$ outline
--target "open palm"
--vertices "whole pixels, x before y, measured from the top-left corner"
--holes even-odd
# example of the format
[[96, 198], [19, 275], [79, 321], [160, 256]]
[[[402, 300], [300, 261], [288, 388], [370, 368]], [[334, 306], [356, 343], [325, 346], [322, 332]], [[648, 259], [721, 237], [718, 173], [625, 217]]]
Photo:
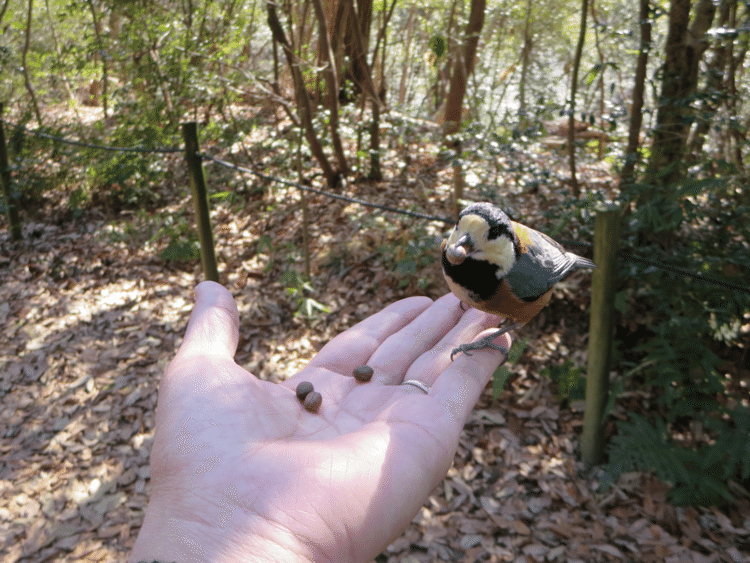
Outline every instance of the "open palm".
[[[449, 468], [463, 423], [502, 356], [495, 351], [482, 351], [450, 361], [451, 349], [497, 324], [497, 318], [474, 310], [464, 312], [451, 294], [436, 301], [417, 297], [396, 302], [330, 341], [300, 373], [279, 385], [258, 379], [234, 363], [239, 323], [237, 308], [228, 290], [208, 281], [196, 288], [197, 300], [183, 344], [161, 381], [151, 462], [152, 498], [130, 561], [329, 561], [368, 562], [399, 535]], [[311, 381], [324, 400], [316, 415], [305, 411], [294, 393], [299, 381]], [[361, 363], [374, 367], [375, 374], [369, 383], [357, 383], [351, 372]], [[428, 395], [413, 387], [400, 385], [406, 379], [416, 379], [431, 387]]]

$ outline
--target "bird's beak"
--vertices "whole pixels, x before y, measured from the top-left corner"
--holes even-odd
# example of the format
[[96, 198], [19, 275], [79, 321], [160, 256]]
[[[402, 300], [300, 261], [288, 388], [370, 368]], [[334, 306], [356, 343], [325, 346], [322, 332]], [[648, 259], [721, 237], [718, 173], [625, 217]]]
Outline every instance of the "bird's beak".
[[467, 257], [474, 249], [472, 242], [468, 237], [462, 237], [453, 245], [447, 245], [447, 241], [444, 241], [443, 247], [445, 248], [446, 257], [452, 265], [459, 265], [463, 263]]

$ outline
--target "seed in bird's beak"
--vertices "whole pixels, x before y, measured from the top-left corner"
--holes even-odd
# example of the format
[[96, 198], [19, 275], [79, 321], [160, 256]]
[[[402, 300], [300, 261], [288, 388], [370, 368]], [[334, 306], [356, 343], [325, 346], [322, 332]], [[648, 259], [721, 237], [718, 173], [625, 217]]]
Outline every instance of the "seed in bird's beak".
[[462, 264], [465, 260], [467, 256], [467, 249], [463, 246], [458, 246], [454, 245], [448, 247], [446, 251], [446, 256], [449, 262], [454, 265], [458, 265]]

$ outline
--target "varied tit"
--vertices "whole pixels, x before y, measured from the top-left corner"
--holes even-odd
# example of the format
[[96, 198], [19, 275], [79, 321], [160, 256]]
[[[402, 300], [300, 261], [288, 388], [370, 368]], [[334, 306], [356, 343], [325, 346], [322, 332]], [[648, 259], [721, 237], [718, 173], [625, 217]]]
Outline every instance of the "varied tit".
[[451, 358], [458, 353], [487, 348], [498, 349], [507, 354], [507, 349], [492, 342], [500, 335], [529, 322], [549, 302], [554, 285], [574, 270], [597, 267], [592, 261], [567, 251], [558, 243], [544, 234], [511, 220], [499, 207], [489, 203], [475, 203], [462, 210], [457, 223], [449, 238], [442, 243], [442, 265], [445, 278], [451, 290], [460, 300], [477, 309], [509, 319], [513, 323], [476, 342], [462, 345], [453, 350]]

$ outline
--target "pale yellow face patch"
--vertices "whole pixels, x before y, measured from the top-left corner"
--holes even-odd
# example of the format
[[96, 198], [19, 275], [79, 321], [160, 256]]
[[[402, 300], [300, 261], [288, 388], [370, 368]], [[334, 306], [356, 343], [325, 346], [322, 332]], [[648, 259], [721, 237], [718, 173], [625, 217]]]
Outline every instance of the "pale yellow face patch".
[[488, 240], [489, 226], [485, 220], [477, 215], [469, 214], [460, 219], [456, 229], [452, 232], [448, 240], [448, 246], [455, 245], [464, 234], [469, 234], [475, 242], [474, 250], [468, 255], [478, 260], [484, 260], [501, 267], [498, 276], [503, 278], [515, 263], [515, 253], [512, 242], [506, 235], [492, 240]]

